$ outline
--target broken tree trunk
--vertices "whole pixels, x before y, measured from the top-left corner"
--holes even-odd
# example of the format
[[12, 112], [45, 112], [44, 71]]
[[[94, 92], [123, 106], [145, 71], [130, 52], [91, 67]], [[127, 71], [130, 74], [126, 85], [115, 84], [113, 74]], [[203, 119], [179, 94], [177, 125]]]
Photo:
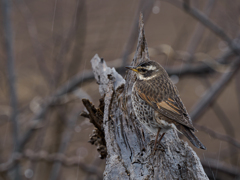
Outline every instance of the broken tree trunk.
[[[88, 100], [82, 100], [89, 113], [84, 112], [82, 115], [89, 118], [96, 128], [90, 140], [91, 143], [96, 145], [101, 157], [106, 159], [106, 167], [104, 173], [104, 179], [138, 179], [136, 180], [145, 179], [180, 179], [184, 180], [189, 179], [193, 180], [208, 179], [205, 173], [198, 157], [187, 142], [179, 139], [176, 130], [169, 130], [164, 137], [162, 142], [165, 147], [165, 151], [158, 150], [151, 156], [154, 147], [153, 144], [155, 137], [146, 130], [138, 121], [134, 113], [131, 101], [131, 96], [132, 86], [136, 78], [132, 71], [128, 71], [125, 79], [112, 68], [108, 68], [104, 60], [95, 55], [91, 61], [95, 78], [99, 86], [99, 91], [102, 97], [99, 108], [95, 108]], [[149, 59], [148, 51], [144, 31], [144, 27], [141, 15], [139, 24], [140, 29], [137, 48], [134, 59], [131, 64], [133, 66], [144, 60]]]

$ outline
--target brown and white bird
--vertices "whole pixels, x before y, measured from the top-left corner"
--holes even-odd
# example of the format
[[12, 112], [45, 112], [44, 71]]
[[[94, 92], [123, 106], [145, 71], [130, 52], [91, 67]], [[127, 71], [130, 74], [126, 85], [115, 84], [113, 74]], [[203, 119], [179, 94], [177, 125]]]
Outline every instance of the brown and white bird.
[[177, 89], [170, 79], [166, 71], [161, 65], [154, 61], [144, 61], [134, 67], [125, 67], [137, 73], [137, 79], [134, 84], [132, 90], [131, 98], [133, 107], [136, 115], [139, 121], [145, 126], [147, 130], [156, 135], [155, 148], [159, 134], [161, 135], [159, 143], [165, 134], [165, 132], [171, 129], [175, 129], [179, 132], [185, 135], [194, 146], [198, 148], [207, 149], [194, 134], [195, 129], [189, 116], [181, 100]]

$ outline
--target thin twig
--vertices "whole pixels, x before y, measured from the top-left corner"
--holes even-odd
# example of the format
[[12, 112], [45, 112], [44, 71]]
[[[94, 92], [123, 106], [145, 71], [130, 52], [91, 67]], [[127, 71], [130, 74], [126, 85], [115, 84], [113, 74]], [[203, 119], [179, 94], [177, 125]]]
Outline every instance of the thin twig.
[[53, 81], [53, 78], [47, 65], [46, 62], [42, 48], [42, 46], [39, 40], [39, 38], [36, 24], [34, 18], [26, 4], [24, 0], [16, 0], [17, 3], [19, 8], [25, 19], [27, 24], [28, 32], [30, 36], [35, 54], [36, 56], [37, 63], [40, 71], [46, 82], [48, 82], [49, 85], [52, 85]]
[[[44, 140], [46, 135], [47, 129], [48, 131], [49, 123], [50, 119], [47, 118], [43, 120], [45, 121], [41, 123], [45, 123], [44, 124], [43, 128], [40, 129], [36, 139], [35, 142], [34, 148], [33, 148], [35, 152], [38, 152], [43, 146]], [[32, 170], [34, 172], [36, 171], [38, 163], [35, 161], [31, 161], [31, 159], [28, 167], [28, 168]], [[33, 175], [30, 179], [29, 177], [29, 180], [33, 180], [34, 178], [34, 177]]]
[[205, 160], [201, 159], [201, 162], [204, 168], [206, 169], [210, 168], [212, 170], [217, 170], [229, 175], [239, 177], [240, 175], [240, 171], [239, 167], [231, 166], [230, 166], [223, 162], [218, 162], [217, 160], [211, 159], [205, 159], [207, 158], [203, 159]]
[[[68, 122], [67, 128], [64, 133], [62, 137], [62, 141], [58, 151], [58, 154], [64, 154], [71, 139], [73, 131], [73, 129], [76, 123], [79, 116], [79, 111], [78, 113], [74, 113], [71, 118]], [[56, 180], [58, 178], [62, 163], [63, 162], [58, 161], [53, 164], [52, 170], [50, 176], [49, 180]]]
[[240, 57], [238, 57], [234, 59], [229, 68], [229, 71], [223, 74], [221, 78], [213, 85], [199, 101], [195, 104], [191, 113], [190, 114], [192, 121], [196, 122], [199, 118], [201, 116], [220, 94], [226, 86], [230, 81], [231, 79], [235, 74], [238, 70], [240, 66]]
[[[224, 111], [218, 103], [217, 101], [215, 102], [214, 102], [211, 108], [212, 108], [216, 116], [218, 117], [219, 121], [222, 125], [222, 126], [224, 129], [227, 135], [228, 135], [233, 138], [235, 138], [235, 133], [234, 128], [232, 124], [232, 123], [227, 116]], [[231, 153], [232, 154], [234, 150], [233, 150], [230, 145], [229, 147], [230, 155], [233, 165], [236, 162], [237, 158], [235, 157], [231, 157]], [[211, 85], [207, 79], [208, 78], [204, 77], [202, 79], [208, 89], [209, 87], [210, 89]], [[230, 142], [229, 145], [231, 144]]]
[[[72, 22], [70, 27], [67, 32], [65, 37], [62, 41], [60, 49], [58, 53], [54, 59], [56, 66], [56, 70], [54, 74], [56, 85], [56, 87], [60, 83], [63, 76], [63, 69], [65, 68], [66, 64], [64, 64], [67, 54], [70, 50], [72, 47], [74, 39], [80, 40], [84, 41], [84, 36], [83, 32], [78, 29], [82, 28], [86, 28], [86, 24], [84, 26], [85, 20], [81, 21], [78, 21], [83, 19], [80, 19], [85, 17], [84, 12], [86, 8], [85, 7], [85, 1], [77, 1], [75, 12], [73, 13]], [[78, 67], [80, 62], [81, 62], [81, 58], [72, 58], [71, 62], [67, 64], [68, 68], [66, 69], [67, 73], [66, 79], [67, 78], [71, 77], [76, 72], [72, 70], [74, 69], [78, 69], [76, 67]], [[77, 49], [77, 53], [82, 53], [80, 48], [84, 48], [82, 47], [79, 48], [82, 44], [83, 43], [79, 43], [75, 44], [75, 46], [79, 47], [74, 49]], [[79, 33], [81, 37], [77, 37], [77, 33]], [[72, 66], [74, 66], [74, 67], [73, 69]], [[81, 24], [78, 23], [83, 23]]]
[[15, 57], [14, 59], [13, 40], [13, 35], [11, 23], [10, 14], [10, 4], [8, 0], [2, 0], [3, 9], [2, 10], [4, 18], [4, 28], [6, 37], [6, 41], [7, 61], [7, 69], [9, 86], [10, 98], [11, 105], [12, 111], [11, 118], [13, 126], [13, 135], [15, 146], [19, 145], [18, 144], [18, 124], [17, 119], [18, 113], [17, 106], [18, 102], [17, 98], [16, 87], [15, 68], [14, 65]]
[[30, 150], [27, 150], [23, 153], [15, 153], [9, 161], [8, 159], [8, 162], [0, 164], [0, 172], [4, 172], [9, 170], [13, 168], [16, 162], [17, 162], [23, 159], [28, 159], [34, 161], [38, 161], [57, 162], [61, 162], [62, 164], [63, 165], [68, 167], [73, 166], [77, 166], [83, 170], [85, 172], [91, 173], [97, 175], [98, 177], [102, 177], [102, 174], [95, 166], [91, 166], [87, 165], [80, 160], [79, 161], [79, 157], [75, 156], [71, 157], [66, 157], [64, 154], [60, 153], [49, 154], [49, 153], [45, 151], [41, 151], [36, 153], [34, 151]]
[[[238, 157], [239, 149], [237, 148], [232, 148], [230, 153], [229, 148], [227, 147], [225, 148], [219, 152], [220, 156], [220, 158], [224, 160], [225, 159], [229, 159], [229, 155], [231, 152], [231, 156], [233, 157], [237, 156], [238, 159]], [[214, 151], [213, 153], [216, 155], [214, 156], [218, 156], [218, 153], [217, 155]], [[219, 157], [215, 157], [217, 158]]]
[[[97, 166], [97, 167], [101, 166], [101, 163], [105, 161], [101, 160], [98, 156], [96, 156], [92, 163], [92, 165]], [[89, 180], [92, 175], [93, 174], [88, 173], [85, 178], [85, 180]], [[102, 179], [97, 179], [100, 180]]]
[[71, 52], [72, 52], [71, 60], [68, 64], [67, 69], [67, 74], [66, 78], [68, 79], [75, 75], [79, 70], [79, 67], [81, 67], [81, 63], [83, 63], [83, 59], [82, 59], [84, 52], [85, 43], [87, 30], [87, 12], [88, 10], [86, 0], [82, 0], [80, 1], [78, 0], [76, 5], [75, 24], [75, 32], [74, 41], [75, 39], [74, 45]]
[[163, 0], [170, 3], [184, 10], [185, 10], [185, 12], [189, 14], [200, 22], [208, 28], [214, 33], [222, 39], [227, 42], [229, 46], [235, 54], [239, 55], [240, 53], [240, 51], [238, 47], [234, 44], [232, 40], [222, 29], [209, 19], [203, 14], [201, 12], [194, 8], [190, 7], [188, 3], [182, 2], [178, 0]]
[[238, 148], [240, 148], [240, 142], [228, 135], [221, 134], [214, 131], [204, 126], [199, 125], [197, 124], [193, 125], [199, 130], [204, 132], [208, 134], [212, 137], [218, 139], [229, 143]]
[[[4, 25], [4, 29], [6, 40], [7, 63], [7, 69], [9, 86], [10, 96], [10, 102], [12, 110], [11, 117], [13, 132], [14, 152], [16, 152], [16, 147], [18, 147], [19, 143], [18, 136], [19, 132], [18, 127], [18, 111], [17, 106], [18, 102], [16, 88], [15, 70], [14, 65], [15, 57], [14, 59], [13, 40], [13, 32], [11, 22], [11, 8], [10, 1], [8, 0], [2, 0], [2, 10]], [[17, 163], [15, 170], [15, 178], [16, 180], [21, 179], [20, 172], [20, 168], [18, 164]]]
[[[195, 52], [197, 48], [197, 47], [202, 39], [205, 27], [199, 22], [198, 22], [196, 26], [195, 30], [192, 36], [189, 44], [187, 50], [188, 53], [189, 51], [190, 56], [188, 61], [192, 61], [193, 59], [192, 57]], [[208, 17], [211, 12], [212, 8], [213, 9], [215, 2], [215, 0], [211, 0], [207, 2], [203, 12], [204, 12], [205, 16]]]
[[[93, 79], [93, 73], [90, 71], [86, 71], [84, 72], [79, 74], [75, 76], [64, 84], [64, 85], [57, 90], [56, 93], [46, 100], [47, 101], [43, 104], [42, 108], [32, 119], [33, 122], [37, 122], [34, 124], [36, 124], [43, 119], [48, 110], [48, 108], [56, 102], [58, 98], [65, 94], [70, 92], [77, 88], [79, 84], [85, 80], [85, 81]], [[29, 128], [25, 134], [23, 136], [19, 144], [18, 151], [19, 152], [20, 152], [24, 149], [23, 148], [31, 136], [32, 134], [36, 129], [34, 125], [33, 126]]]

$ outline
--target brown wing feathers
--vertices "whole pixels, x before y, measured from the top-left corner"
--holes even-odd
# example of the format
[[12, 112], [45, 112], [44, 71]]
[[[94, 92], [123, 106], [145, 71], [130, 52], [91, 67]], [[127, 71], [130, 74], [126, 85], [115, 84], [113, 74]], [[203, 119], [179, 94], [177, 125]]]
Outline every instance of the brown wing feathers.
[[176, 107], [172, 107], [173, 105], [172, 104], [167, 102], [168, 101], [163, 101], [159, 103], [157, 103], [158, 108], [161, 109], [163, 108], [170, 111], [174, 112], [178, 114], [180, 114], [180, 113], [177, 107], [175, 106]]
[[[150, 84], [146, 82], [142, 82], [137, 84], [139, 85], [135, 87], [140, 97], [150, 105], [150, 106], [163, 115], [189, 128], [194, 131], [194, 128], [188, 115], [186, 110], [181, 101], [175, 89], [174, 85], [168, 82], [168, 83], [161, 82], [160, 78], [158, 82], [156, 80], [154, 84]], [[163, 87], [166, 83], [168, 87], [168, 91], [165, 90], [167, 89]], [[156, 92], [156, 87], [158, 90]]]

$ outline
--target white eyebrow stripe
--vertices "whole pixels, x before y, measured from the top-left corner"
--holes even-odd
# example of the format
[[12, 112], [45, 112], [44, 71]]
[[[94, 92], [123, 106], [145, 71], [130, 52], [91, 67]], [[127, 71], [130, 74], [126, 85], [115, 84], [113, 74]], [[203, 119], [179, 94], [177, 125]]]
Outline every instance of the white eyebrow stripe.
[[151, 66], [147, 66], [146, 69], [149, 70], [155, 70], [157, 68], [155, 66], [149, 65]]

